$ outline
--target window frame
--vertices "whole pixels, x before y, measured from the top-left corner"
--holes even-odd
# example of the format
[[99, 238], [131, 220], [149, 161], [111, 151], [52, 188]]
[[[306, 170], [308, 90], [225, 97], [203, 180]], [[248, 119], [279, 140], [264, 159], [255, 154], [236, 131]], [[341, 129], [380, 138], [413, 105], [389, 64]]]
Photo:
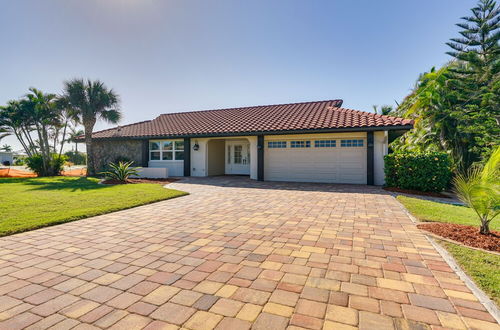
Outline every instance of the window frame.
[[[149, 140], [149, 161], [162, 162], [173, 162], [178, 161], [176, 162], [184, 161], [184, 157], [183, 158], [178, 160], [176, 156], [178, 152], [182, 152], [184, 156], [185, 147], [184, 144], [184, 140], [172, 139], [168, 139], [166, 140]], [[152, 143], [159, 143], [159, 149], [151, 149]], [[164, 155], [169, 153], [173, 156], [171, 160], [164, 159]], [[152, 153], [159, 153], [159, 159], [152, 159]], [[172, 143], [170, 144], [171, 149], [164, 149], [164, 144], [168, 142]], [[180, 143], [182, 143], [182, 149], [178, 148]]]
[[288, 141], [282, 140], [278, 140], [280, 141], [267, 141], [267, 148], [270, 149], [286, 149], [288, 146]]
[[340, 147], [347, 148], [356, 148], [363, 147], [365, 146], [364, 139], [354, 138], [350, 138], [352, 139], [341, 139], [340, 142]]
[[291, 140], [290, 143], [290, 148], [295, 149], [302, 149], [311, 148], [311, 141], [309, 140]]
[[315, 140], [314, 143], [314, 148], [336, 148], [337, 146], [337, 140], [335, 139], [322, 139], [318, 140]]

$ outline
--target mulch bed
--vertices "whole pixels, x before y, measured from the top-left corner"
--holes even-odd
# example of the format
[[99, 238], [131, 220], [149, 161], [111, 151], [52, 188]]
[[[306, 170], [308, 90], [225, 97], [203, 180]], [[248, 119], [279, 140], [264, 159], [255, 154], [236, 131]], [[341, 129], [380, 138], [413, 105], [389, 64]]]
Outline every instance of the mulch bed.
[[160, 178], [156, 179], [136, 178], [138, 179], [129, 179], [125, 182], [120, 181], [116, 180], [105, 180], [101, 182], [104, 184], [127, 184], [146, 183], [152, 183], [161, 184], [163, 185], [177, 181], [177, 179], [169, 179], [171, 178], [164, 179]]
[[426, 192], [415, 190], [410, 190], [394, 187], [384, 187], [383, 189], [388, 191], [401, 193], [417, 195], [434, 197], [445, 198], [451, 198], [451, 197], [441, 193], [431, 192]]
[[491, 231], [491, 235], [483, 235], [479, 233], [479, 227], [447, 223], [440, 223], [434, 222], [430, 223], [418, 224], [417, 227], [442, 237], [450, 239], [468, 246], [482, 249], [496, 252], [500, 252], [500, 231]]

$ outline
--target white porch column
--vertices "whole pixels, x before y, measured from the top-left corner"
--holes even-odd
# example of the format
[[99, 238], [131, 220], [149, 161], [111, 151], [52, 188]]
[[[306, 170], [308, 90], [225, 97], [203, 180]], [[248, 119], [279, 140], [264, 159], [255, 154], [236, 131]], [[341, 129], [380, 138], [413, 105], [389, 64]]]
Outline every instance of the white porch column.
[[384, 156], [388, 154], [388, 131], [375, 131], [374, 134], [374, 185], [381, 185], [385, 184], [384, 161]]
[[257, 180], [257, 162], [258, 158], [257, 151], [257, 136], [250, 136], [246, 137], [250, 143], [250, 178], [256, 180]]
[[[207, 150], [207, 146], [208, 138], [191, 138], [191, 176], [203, 177], [207, 175], [207, 155], [206, 157]], [[195, 151], [193, 148], [196, 143], [199, 145], [199, 149]]]

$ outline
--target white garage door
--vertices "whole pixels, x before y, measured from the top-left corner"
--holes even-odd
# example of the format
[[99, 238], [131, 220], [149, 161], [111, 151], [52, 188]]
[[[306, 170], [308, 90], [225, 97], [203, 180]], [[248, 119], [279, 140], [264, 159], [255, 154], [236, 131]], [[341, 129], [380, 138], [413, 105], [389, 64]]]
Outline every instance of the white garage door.
[[265, 141], [264, 170], [265, 181], [316, 182], [360, 184], [367, 184], [366, 164], [367, 160], [366, 149], [366, 139], [360, 138], [341, 138], [337, 139], [317, 139], [295, 140], [273, 140]]

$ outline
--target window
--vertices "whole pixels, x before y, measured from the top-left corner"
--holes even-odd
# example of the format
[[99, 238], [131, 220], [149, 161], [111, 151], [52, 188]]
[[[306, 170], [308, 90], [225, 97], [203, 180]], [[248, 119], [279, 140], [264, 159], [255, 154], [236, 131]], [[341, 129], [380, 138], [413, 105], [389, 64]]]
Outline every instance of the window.
[[234, 148], [234, 164], [242, 164], [242, 146], [240, 145], [235, 145]]
[[286, 148], [287, 146], [287, 142], [285, 141], [269, 141], [268, 144], [268, 148]]
[[291, 148], [310, 148], [310, 141], [291, 141]]
[[328, 148], [332, 147], [336, 147], [336, 140], [319, 140], [315, 141], [315, 147], [317, 148], [321, 148], [325, 147]]
[[149, 148], [150, 156], [150, 160], [163, 160], [167, 161], [176, 160], [184, 160], [184, 141], [164, 140], [161, 141], [150, 141]]
[[351, 139], [347, 140], [341, 140], [341, 147], [363, 147], [364, 141], [361, 139]]

